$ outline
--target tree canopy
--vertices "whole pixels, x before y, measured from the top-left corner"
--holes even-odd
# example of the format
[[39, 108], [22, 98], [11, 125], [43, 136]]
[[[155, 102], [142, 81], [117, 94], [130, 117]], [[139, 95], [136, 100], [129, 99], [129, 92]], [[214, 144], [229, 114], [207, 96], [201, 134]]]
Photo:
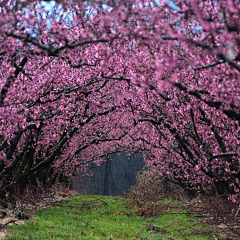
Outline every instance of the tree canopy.
[[18, 187], [22, 189], [29, 183], [34, 183], [38, 180], [53, 183], [61, 175], [71, 177], [76, 171], [85, 169], [90, 162], [101, 164], [101, 157], [109, 153], [119, 151], [137, 151], [144, 154], [146, 162], [154, 172], [182, 186], [190, 191], [213, 192], [227, 196], [233, 201], [239, 201], [239, 189], [240, 167], [239, 163], [240, 77], [240, 2], [230, 0], [210, 1], [174, 1], [174, 6], [166, 1], [126, 0], [84, 1], [56, 1], [52, 9], [48, 10], [38, 1], [0, 0], [0, 7], [0, 176], [0, 192], [2, 196]]

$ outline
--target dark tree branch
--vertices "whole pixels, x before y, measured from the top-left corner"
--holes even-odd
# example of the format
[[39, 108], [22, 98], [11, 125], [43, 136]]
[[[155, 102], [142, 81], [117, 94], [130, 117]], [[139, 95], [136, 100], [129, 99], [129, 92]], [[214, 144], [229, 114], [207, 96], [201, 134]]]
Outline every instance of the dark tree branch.
[[21, 34], [19, 35], [17, 34], [13, 31], [12, 31], [7, 35], [13, 37], [22, 41], [26, 43], [30, 43], [47, 52], [48, 54], [48, 56], [59, 56], [59, 54], [62, 50], [67, 49], [74, 49], [75, 47], [82, 46], [92, 43], [104, 43], [109, 41], [105, 39], [89, 40], [84, 41], [80, 42], [77, 42], [73, 41], [72, 43], [68, 44], [67, 40], [66, 43], [64, 45], [55, 48], [51, 46], [47, 46], [41, 43], [36, 39], [30, 36], [30, 34]]
[[[186, 86], [178, 82], [176, 82], [172, 84], [178, 88], [178, 89], [187, 93], [193, 96], [207, 104], [209, 106], [219, 110], [223, 107], [223, 103], [221, 102], [216, 102], [209, 100], [207, 100], [203, 99], [203, 95], [197, 90], [192, 90], [190, 89]], [[235, 120], [240, 120], [240, 114], [233, 110], [227, 110], [223, 108], [222, 111], [225, 115], [227, 115], [230, 119]], [[234, 108], [237, 108], [235, 105]]]
[[219, 61], [217, 62], [205, 65], [198, 67], [191, 68], [194, 70], [200, 70], [205, 69], [211, 67], [212, 67], [225, 63], [225, 61]]
[[6, 98], [8, 91], [12, 83], [18, 75], [22, 70], [24, 66], [27, 62], [27, 60], [28, 60], [26, 56], [24, 56], [20, 62], [15, 68], [14, 74], [14, 78], [13, 76], [9, 76], [7, 79], [7, 80], [2, 89], [0, 95], [0, 107], [3, 106], [4, 99]]
[[219, 158], [224, 157], [228, 157], [237, 156], [240, 154], [236, 152], [230, 153], [225, 152], [227, 153], [215, 154], [217, 155], [212, 155], [211, 159]]

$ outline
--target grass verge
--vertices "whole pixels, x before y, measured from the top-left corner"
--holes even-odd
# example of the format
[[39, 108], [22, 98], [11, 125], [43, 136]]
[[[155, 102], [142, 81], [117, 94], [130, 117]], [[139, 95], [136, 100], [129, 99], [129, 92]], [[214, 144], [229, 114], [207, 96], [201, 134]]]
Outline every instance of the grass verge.
[[[157, 203], [156, 207], [162, 206], [163, 211], [160, 215], [145, 218], [140, 215], [141, 210], [134, 207], [130, 207], [129, 200], [120, 197], [98, 196], [77, 196], [61, 203], [57, 206], [53, 207], [37, 212], [36, 216], [33, 220], [21, 225], [10, 226], [6, 229], [11, 233], [7, 239], [10, 240], [33, 239], [74, 239], [101, 239], [105, 240], [116, 239], [144, 239], [148, 240], [157, 239], [186, 239], [199, 240], [216, 239], [210, 228], [202, 223], [196, 218], [185, 210], [179, 212], [179, 203], [172, 201]], [[177, 204], [177, 209], [173, 206]]]

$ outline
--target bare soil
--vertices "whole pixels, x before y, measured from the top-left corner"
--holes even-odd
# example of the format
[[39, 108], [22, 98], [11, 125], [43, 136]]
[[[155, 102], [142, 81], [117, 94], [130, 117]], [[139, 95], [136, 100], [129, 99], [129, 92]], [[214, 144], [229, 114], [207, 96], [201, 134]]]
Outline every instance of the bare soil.
[[35, 200], [27, 203], [23, 200], [22, 201], [18, 201], [14, 207], [10, 204], [7, 208], [1, 208], [0, 206], [0, 239], [5, 239], [7, 234], [7, 232], [5, 228], [8, 224], [8, 226], [19, 224], [24, 224], [26, 220], [27, 221], [33, 218], [34, 214], [36, 211], [60, 204], [60, 203], [68, 198], [78, 195], [78, 193], [76, 192], [70, 192], [66, 190], [61, 190], [63, 191], [52, 191], [42, 198], [40, 202]]

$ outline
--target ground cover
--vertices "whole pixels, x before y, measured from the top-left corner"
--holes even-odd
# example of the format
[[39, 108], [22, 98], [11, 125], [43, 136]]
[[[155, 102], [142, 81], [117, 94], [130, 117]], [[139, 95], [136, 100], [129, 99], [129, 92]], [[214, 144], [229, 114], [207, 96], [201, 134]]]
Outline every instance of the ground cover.
[[[202, 223], [192, 214], [187, 212], [186, 208], [181, 208], [181, 203], [171, 200], [152, 203], [151, 207], [138, 208], [131, 203], [129, 199], [120, 197], [98, 196], [78, 196], [59, 203], [57, 206], [48, 208], [37, 212], [34, 218], [24, 224], [6, 227], [9, 233], [8, 240], [20, 239], [109, 239], [177, 239], [217, 239], [215, 233], [207, 226]], [[153, 206], [161, 210], [157, 215], [151, 215], [151, 210]], [[145, 211], [149, 211], [148, 216]]]

